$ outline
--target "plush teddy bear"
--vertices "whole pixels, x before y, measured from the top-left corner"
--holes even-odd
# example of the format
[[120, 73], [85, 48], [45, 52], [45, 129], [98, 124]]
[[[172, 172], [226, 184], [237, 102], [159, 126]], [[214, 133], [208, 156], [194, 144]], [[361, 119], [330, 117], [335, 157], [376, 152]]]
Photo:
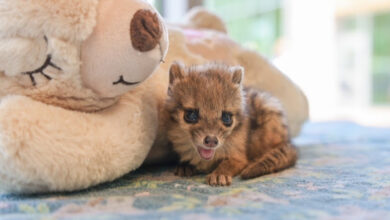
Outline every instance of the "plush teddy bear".
[[164, 58], [168, 47], [167, 30], [161, 18], [152, 6], [141, 0], [4, 0], [0, 4], [0, 187], [11, 192], [28, 192], [68, 191], [84, 188], [117, 178], [139, 166], [144, 160], [155, 138], [157, 130], [157, 107], [155, 99], [150, 95], [154, 85], [144, 83]]
[[[270, 91], [280, 98], [287, 109], [293, 134], [297, 134], [301, 125], [307, 117], [307, 105], [305, 97], [295, 85], [256, 53], [246, 50], [229, 39], [224, 31], [223, 22], [213, 15], [203, 10], [191, 12], [186, 24], [169, 27], [169, 31], [155, 9], [143, 0], [2, 0], [0, 4], [0, 188], [8, 192], [29, 193], [79, 190], [104, 182], [111, 181], [139, 167], [148, 155], [148, 162], [166, 161], [169, 156], [159, 118], [159, 112], [166, 95], [169, 66], [173, 60], [181, 60], [186, 64], [207, 62], [218, 60], [246, 67], [247, 84]], [[168, 40], [170, 44], [167, 56]]]

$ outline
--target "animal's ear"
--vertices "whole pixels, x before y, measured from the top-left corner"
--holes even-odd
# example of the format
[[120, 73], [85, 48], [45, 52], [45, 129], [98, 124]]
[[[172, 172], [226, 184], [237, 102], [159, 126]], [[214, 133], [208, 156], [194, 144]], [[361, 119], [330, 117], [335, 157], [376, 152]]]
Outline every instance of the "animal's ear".
[[243, 80], [244, 74], [244, 68], [240, 66], [233, 66], [235, 67], [231, 67], [231, 70], [233, 74], [232, 77], [232, 82], [236, 84], [241, 84]]
[[171, 65], [169, 73], [169, 83], [172, 84], [176, 81], [181, 79], [184, 78], [185, 74], [185, 66], [181, 63], [176, 61]]

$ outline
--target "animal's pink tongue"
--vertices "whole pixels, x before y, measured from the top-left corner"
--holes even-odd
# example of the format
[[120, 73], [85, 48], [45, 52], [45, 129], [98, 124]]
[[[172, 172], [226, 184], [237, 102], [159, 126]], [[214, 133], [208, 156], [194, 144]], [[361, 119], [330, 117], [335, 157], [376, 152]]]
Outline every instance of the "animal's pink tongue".
[[212, 159], [212, 158], [214, 155], [214, 150], [212, 149], [207, 149], [200, 147], [198, 149], [200, 156], [204, 159], [208, 160]]

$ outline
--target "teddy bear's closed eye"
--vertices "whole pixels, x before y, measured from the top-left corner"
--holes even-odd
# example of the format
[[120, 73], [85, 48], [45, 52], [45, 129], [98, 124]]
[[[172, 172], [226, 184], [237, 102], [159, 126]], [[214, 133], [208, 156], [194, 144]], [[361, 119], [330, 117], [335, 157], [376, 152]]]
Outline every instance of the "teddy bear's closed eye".
[[62, 70], [61, 68], [56, 65], [51, 61], [52, 59], [52, 58], [51, 54], [48, 54], [46, 59], [43, 65], [35, 70], [21, 73], [24, 75], [29, 75], [30, 78], [33, 85], [34, 86], [36, 86], [36, 82], [34, 76], [36, 74], [40, 74], [46, 78], [47, 80], [51, 80], [52, 78], [52, 77], [48, 75], [44, 72], [48, 67], [52, 67], [58, 70]]

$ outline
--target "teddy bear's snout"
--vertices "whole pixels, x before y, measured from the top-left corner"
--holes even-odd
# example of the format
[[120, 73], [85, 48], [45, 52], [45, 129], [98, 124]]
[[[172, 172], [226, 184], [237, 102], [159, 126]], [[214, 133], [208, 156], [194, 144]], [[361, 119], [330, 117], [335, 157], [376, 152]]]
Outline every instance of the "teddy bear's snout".
[[159, 44], [162, 34], [161, 26], [157, 14], [145, 9], [139, 9], [135, 14], [131, 21], [130, 30], [130, 34], [133, 47], [138, 50], [142, 52], [146, 52], [152, 50]]

